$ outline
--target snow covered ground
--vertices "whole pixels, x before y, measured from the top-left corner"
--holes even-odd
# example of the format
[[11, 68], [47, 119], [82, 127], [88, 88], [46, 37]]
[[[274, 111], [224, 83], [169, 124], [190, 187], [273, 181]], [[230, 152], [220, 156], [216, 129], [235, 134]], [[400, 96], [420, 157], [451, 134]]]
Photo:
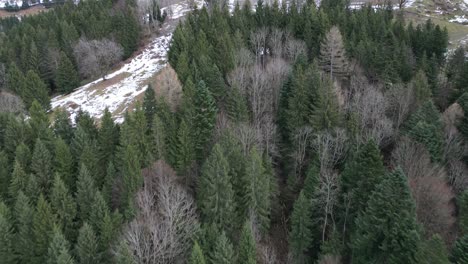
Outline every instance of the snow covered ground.
[[[75, 91], [67, 95], [61, 95], [51, 99], [52, 109], [62, 108], [68, 111], [73, 121], [79, 110], [85, 111], [95, 118], [100, 118], [106, 107], [113, 115], [117, 122], [123, 122], [123, 116], [128, 108], [137, 97], [145, 91], [145, 84], [149, 78], [166, 66], [167, 62], [167, 53], [172, 35], [172, 31], [176, 27], [170, 23], [166, 23], [166, 27], [163, 31], [168, 33], [157, 37], [136, 57], [119, 69], [106, 76], [106, 79], [110, 81], [113, 77], [126, 76], [114, 84], [98, 88], [104, 80], [99, 79], [76, 89]], [[170, 6], [173, 15], [168, 19], [173, 20], [181, 17], [191, 10], [187, 1], [184, 1]], [[203, 1], [197, 1], [198, 6], [202, 5]]]

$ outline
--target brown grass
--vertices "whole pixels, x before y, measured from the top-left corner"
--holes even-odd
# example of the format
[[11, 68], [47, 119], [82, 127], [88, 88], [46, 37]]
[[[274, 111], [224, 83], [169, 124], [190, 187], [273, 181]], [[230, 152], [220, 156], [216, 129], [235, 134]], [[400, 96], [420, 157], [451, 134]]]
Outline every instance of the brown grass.
[[51, 10], [51, 7], [50, 9], [46, 9], [44, 6], [40, 5], [35, 5], [37, 6], [34, 6], [24, 10], [20, 10], [17, 12], [8, 12], [4, 10], [0, 10], [0, 18], [5, 18], [13, 16], [21, 16], [19, 17], [25, 16], [34, 15]]

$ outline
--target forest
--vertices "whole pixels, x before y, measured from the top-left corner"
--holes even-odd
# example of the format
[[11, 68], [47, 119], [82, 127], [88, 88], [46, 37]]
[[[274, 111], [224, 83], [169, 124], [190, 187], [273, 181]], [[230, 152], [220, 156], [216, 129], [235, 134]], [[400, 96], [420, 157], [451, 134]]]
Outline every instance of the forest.
[[[318, 7], [314, 1], [264, 2], [236, 4], [231, 13], [227, 2], [210, 1], [207, 6], [197, 7], [176, 27], [169, 50], [168, 60], [182, 86], [182, 94], [168, 98], [156, 94], [158, 87], [148, 86], [142, 100], [126, 114], [123, 124], [116, 123], [108, 110], [99, 121], [82, 111], [73, 121], [63, 110], [48, 112], [49, 95], [66, 87], [58, 81], [60, 75], [68, 82], [74, 72], [77, 83], [91, 77], [78, 69], [85, 54], [75, 57], [78, 52], [102, 45], [121, 50], [122, 57], [109, 62], [108, 66], [132, 54], [138, 39], [106, 18], [131, 19], [116, 11], [118, 3], [89, 0], [76, 5], [66, 4], [46, 14], [28, 18], [20, 22], [9, 19], [1, 21], [0, 58], [8, 63], [2, 88], [10, 93], [19, 95], [28, 109], [27, 117], [20, 113], [0, 113], [0, 263], [60, 264], [85, 263], [149, 264], [162, 263], [218, 264], [291, 263], [297, 264], [380, 263], [468, 263], [468, 116], [468, 64], [465, 47], [450, 50], [448, 31], [430, 20], [417, 24], [406, 19], [403, 12], [392, 7], [349, 9], [346, 0], [322, 0]], [[58, 67], [55, 80], [45, 64], [31, 64], [31, 51], [35, 44], [37, 49], [57, 50], [74, 71], [57, 73], [67, 67]], [[57, 34], [57, 43], [38, 44], [43, 34]], [[87, 12], [109, 24], [91, 23], [86, 17]], [[74, 39], [67, 42], [64, 31], [75, 26]], [[136, 12], [138, 3], [128, 3], [122, 12]], [[136, 26], [133, 35], [143, 30], [141, 23], [119, 22]], [[36, 57], [38, 63], [50, 57]]]

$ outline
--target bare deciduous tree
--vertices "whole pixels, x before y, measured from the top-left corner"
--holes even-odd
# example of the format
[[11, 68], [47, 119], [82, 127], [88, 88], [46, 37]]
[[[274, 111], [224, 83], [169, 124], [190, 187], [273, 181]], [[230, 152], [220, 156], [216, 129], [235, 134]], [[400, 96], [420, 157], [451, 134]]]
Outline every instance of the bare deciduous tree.
[[389, 112], [396, 129], [398, 130], [403, 123], [406, 119], [411, 111], [414, 100], [414, 95], [413, 90], [411, 86], [407, 87], [403, 85], [394, 85], [385, 95], [387, 103], [389, 104], [388, 111]]
[[124, 237], [133, 253], [137, 263], [149, 264], [158, 263], [176, 263], [186, 258], [192, 244], [192, 239], [198, 228], [198, 223], [194, 199], [177, 181], [175, 173], [168, 165], [159, 160], [152, 168], [144, 171], [145, 181], [144, 188], [140, 190], [137, 196], [137, 202], [139, 209], [138, 214], [134, 220], [128, 224]]
[[0, 112], [18, 113], [22, 113], [25, 109], [24, 103], [23, 102], [20, 97], [17, 96], [7, 92], [3, 91], [0, 90]]
[[319, 261], [318, 264], [340, 264], [342, 263], [341, 258], [340, 256], [331, 255], [327, 254], [327, 255], [322, 256]]
[[320, 65], [322, 69], [326, 72], [330, 74], [330, 78], [333, 79], [333, 77], [346, 77], [349, 73], [348, 65], [348, 61], [345, 55], [345, 50], [343, 42], [341, 33], [337, 27], [333, 26], [327, 34], [321, 46], [320, 53]]
[[172, 67], [169, 65], [164, 68], [161, 71], [154, 79], [152, 83], [156, 94], [159, 97], [164, 97], [169, 104], [171, 108], [171, 110], [175, 111], [179, 105], [182, 99], [182, 86], [177, 76], [177, 74]]
[[322, 132], [316, 135], [315, 139], [313, 140], [312, 145], [316, 153], [318, 154], [320, 162], [320, 168], [327, 169], [331, 169], [342, 159], [344, 154], [345, 154], [347, 137], [345, 130], [338, 128], [331, 132]]
[[339, 182], [338, 173], [330, 169], [322, 168], [321, 167], [319, 181], [319, 186], [318, 191], [314, 205], [318, 206], [321, 216], [322, 242], [326, 241], [326, 236], [331, 224], [333, 227], [335, 224], [334, 211], [338, 201], [339, 186]]
[[290, 62], [294, 62], [301, 55], [306, 55], [307, 53], [307, 47], [304, 41], [298, 40], [291, 37], [287, 37], [285, 45], [284, 43], [284, 50], [283, 52], [285, 56]]
[[257, 64], [264, 64], [264, 59], [263, 59], [267, 52], [266, 48], [268, 32], [268, 29], [264, 28], [263, 28], [251, 33], [250, 39], [254, 52], [255, 56], [255, 60]]
[[295, 149], [292, 153], [291, 156], [293, 158], [294, 162], [294, 172], [296, 173], [296, 177], [302, 173], [302, 170], [306, 156], [306, 152], [308, 145], [309, 147], [313, 136], [313, 129], [310, 127], [301, 127], [303, 128], [299, 128], [293, 136], [294, 143]]
[[101, 77], [104, 79], [111, 67], [121, 60], [123, 55], [123, 50], [120, 45], [108, 39], [96, 40], [88, 40], [84, 38], [80, 38], [80, 39], [74, 48], [74, 52], [75, 58], [78, 64], [80, 74], [86, 78], [97, 77]]
[[457, 160], [453, 160], [448, 163], [448, 177], [450, 185], [454, 188], [455, 193], [460, 193], [467, 189], [468, 187], [468, 167], [461, 161]]
[[273, 243], [272, 244], [271, 240], [267, 240], [266, 242], [260, 244], [259, 247], [261, 262], [261, 263], [266, 264], [279, 264], [280, 262]]

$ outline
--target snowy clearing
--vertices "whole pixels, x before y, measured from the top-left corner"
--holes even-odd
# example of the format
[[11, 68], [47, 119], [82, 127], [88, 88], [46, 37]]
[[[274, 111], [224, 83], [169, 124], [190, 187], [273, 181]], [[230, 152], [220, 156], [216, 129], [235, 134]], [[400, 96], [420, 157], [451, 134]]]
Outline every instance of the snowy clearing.
[[[99, 119], [102, 115], [104, 110], [108, 108], [115, 118], [116, 122], [123, 123], [123, 117], [128, 108], [137, 97], [145, 91], [145, 82], [167, 65], [167, 52], [169, 48], [172, 32], [176, 28], [167, 23], [165, 31], [169, 33], [157, 37], [136, 57], [119, 69], [107, 75], [106, 78], [108, 80], [125, 74], [126, 77], [114, 84], [100, 88], [95, 87], [104, 81], [102, 78], [78, 88], [70, 94], [57, 96], [51, 100], [52, 109], [61, 108], [67, 110], [73, 123], [77, 114], [80, 110], [88, 112], [94, 118]], [[181, 17], [191, 10], [188, 2], [184, 1], [170, 6], [174, 15], [168, 19], [173, 20]], [[200, 6], [204, 2], [199, 1], [196, 5]]]

